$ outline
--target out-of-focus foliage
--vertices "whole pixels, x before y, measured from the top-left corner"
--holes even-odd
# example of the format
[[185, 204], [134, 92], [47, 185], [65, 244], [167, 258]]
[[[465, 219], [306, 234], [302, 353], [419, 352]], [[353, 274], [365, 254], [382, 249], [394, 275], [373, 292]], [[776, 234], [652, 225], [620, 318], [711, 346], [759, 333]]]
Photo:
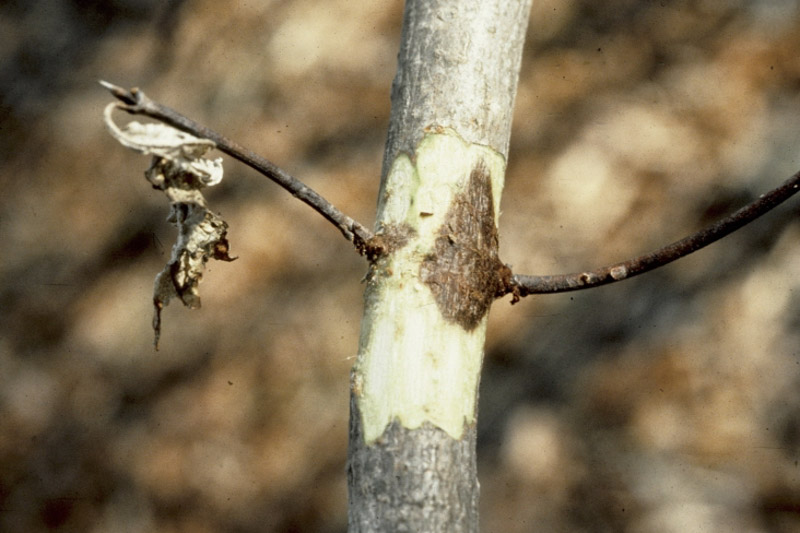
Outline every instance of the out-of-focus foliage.
[[[274, 185], [230, 160], [225, 181], [209, 191], [209, 203], [227, 219], [234, 263], [211, 263], [203, 280], [204, 309], [168, 308], [159, 353], [153, 352], [150, 326], [152, 279], [167, 260], [175, 229], [165, 220], [163, 200], [145, 181], [141, 158], [121, 148], [106, 134], [100, 115], [109, 98], [96, 79], [132, 86], [266, 155], [366, 224], [373, 218], [403, 4], [346, 0], [267, 2], [89, 2], [37, 0], [0, 6], [1, 242], [5, 244], [0, 270], [0, 531], [344, 532], [346, 521], [345, 472], [349, 368], [356, 351], [364, 265], [335, 229]], [[514, 307], [502, 301], [493, 306], [481, 393], [479, 440], [483, 531], [673, 531], [786, 532], [800, 529], [800, 293], [800, 207], [794, 202], [719, 244], [653, 274], [583, 293], [530, 298]], [[501, 225], [501, 257], [522, 273], [557, 273], [608, 264], [676, 239], [766, 191], [800, 167], [800, 8], [792, 1], [541, 1], [535, 2], [521, 77]]]

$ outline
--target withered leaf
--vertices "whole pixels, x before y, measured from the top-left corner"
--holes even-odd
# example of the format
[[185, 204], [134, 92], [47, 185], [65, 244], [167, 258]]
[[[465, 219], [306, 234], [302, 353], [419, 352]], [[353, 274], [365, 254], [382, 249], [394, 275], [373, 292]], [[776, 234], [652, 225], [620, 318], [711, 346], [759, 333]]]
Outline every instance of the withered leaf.
[[228, 224], [218, 215], [209, 210], [200, 189], [220, 183], [223, 173], [221, 157], [211, 161], [202, 156], [215, 146], [212, 141], [198, 138], [163, 124], [141, 124], [133, 121], [120, 129], [112, 120], [111, 113], [117, 104], [110, 104], [105, 111], [106, 125], [113, 136], [124, 146], [141, 153], [153, 156], [150, 167], [144, 173], [153, 187], [164, 192], [170, 203], [170, 211], [167, 220], [178, 228], [178, 238], [172, 249], [170, 260], [155, 279], [153, 300], [154, 308], [153, 324], [156, 350], [159, 343], [161, 328], [161, 311], [176, 296], [187, 307], [193, 310], [200, 307], [199, 285], [205, 265], [210, 258], [226, 261], [235, 260], [229, 254], [230, 245], [227, 239]]

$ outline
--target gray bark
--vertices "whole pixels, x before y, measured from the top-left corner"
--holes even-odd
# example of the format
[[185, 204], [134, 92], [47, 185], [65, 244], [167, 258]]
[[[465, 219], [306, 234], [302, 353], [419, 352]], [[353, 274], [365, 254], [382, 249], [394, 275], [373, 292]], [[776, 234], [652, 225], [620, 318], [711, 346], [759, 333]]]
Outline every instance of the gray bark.
[[409, 430], [395, 420], [375, 444], [367, 446], [360, 430], [358, 406], [351, 398], [350, 443], [348, 473], [350, 495], [349, 532], [478, 532], [478, 500], [479, 494], [476, 459], [476, 431], [474, 426], [467, 429], [460, 440], [453, 439], [442, 430], [427, 423], [420, 428]]
[[507, 157], [514, 103], [524, 40], [532, 0], [411, 0], [406, 3], [401, 44], [398, 56], [398, 70], [392, 86], [392, 109], [382, 174], [384, 179], [392, 162], [400, 150], [411, 154], [423, 134], [424, 128], [435, 125], [452, 128], [468, 141], [489, 146]]
[[[427, 129], [450, 128], [470, 143], [485, 145], [507, 158], [514, 98], [531, 0], [410, 0], [406, 4], [398, 70], [392, 89], [392, 112], [385, 154], [380, 192], [378, 229], [381, 230], [381, 205], [384, 200], [389, 172], [397, 156], [406, 152], [414, 161], [416, 148]], [[365, 439], [359, 401], [364, 384], [354, 378], [351, 393], [350, 442], [348, 456], [349, 532], [478, 532], [478, 486], [476, 463], [476, 431], [474, 423], [468, 425], [458, 439], [429, 422], [410, 430], [396, 419], [388, 425], [382, 435], [371, 443]]]

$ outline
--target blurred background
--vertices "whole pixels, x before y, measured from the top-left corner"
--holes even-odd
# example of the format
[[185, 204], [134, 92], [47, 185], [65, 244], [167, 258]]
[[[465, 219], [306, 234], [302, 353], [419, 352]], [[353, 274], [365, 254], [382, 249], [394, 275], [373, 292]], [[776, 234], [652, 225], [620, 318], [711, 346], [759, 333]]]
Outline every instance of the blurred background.
[[[152, 280], [168, 259], [176, 230], [166, 221], [167, 203], [142, 177], [149, 159], [122, 148], [104, 131], [101, 109], [111, 99], [96, 79], [134, 87], [256, 150], [302, 179], [356, 219], [372, 225], [402, 16], [402, 2], [365, 0], [210, 1], [17, 0], [0, 3], [0, 240], [4, 245], [0, 268], [0, 532], [344, 532], [346, 528], [346, 458], [349, 372], [357, 347], [365, 264], [333, 227], [274, 184], [228, 159], [223, 183], [207, 192], [211, 207], [227, 219], [234, 263], [210, 263], [202, 285], [203, 309], [190, 312], [175, 302], [165, 310], [160, 352], [152, 350]], [[800, 198], [712, 247], [653, 273], [592, 291], [497, 302], [492, 309], [481, 389], [479, 436], [482, 532], [795, 532], [800, 524]], [[793, 0], [736, 1], [535, 0], [520, 81], [501, 222], [501, 257], [520, 273], [565, 273], [617, 262], [682, 237], [776, 186], [800, 167], [800, 5]]]

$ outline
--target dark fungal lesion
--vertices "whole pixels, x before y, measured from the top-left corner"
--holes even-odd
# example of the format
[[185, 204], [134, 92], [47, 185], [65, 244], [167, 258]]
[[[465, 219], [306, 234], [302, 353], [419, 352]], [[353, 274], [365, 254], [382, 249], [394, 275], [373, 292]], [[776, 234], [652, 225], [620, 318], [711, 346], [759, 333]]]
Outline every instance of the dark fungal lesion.
[[371, 264], [375, 264], [378, 260], [391, 254], [402, 248], [408, 243], [409, 239], [415, 235], [416, 231], [412, 227], [407, 224], [384, 224], [374, 236], [365, 243], [364, 253]]
[[466, 189], [455, 196], [442, 225], [438, 230], [433, 252], [426, 256], [420, 266], [420, 278], [430, 289], [444, 318], [470, 331], [477, 327], [495, 299], [509, 292], [512, 272], [498, 257], [499, 240], [495, 220], [491, 176], [486, 165], [481, 159], [470, 172]]

